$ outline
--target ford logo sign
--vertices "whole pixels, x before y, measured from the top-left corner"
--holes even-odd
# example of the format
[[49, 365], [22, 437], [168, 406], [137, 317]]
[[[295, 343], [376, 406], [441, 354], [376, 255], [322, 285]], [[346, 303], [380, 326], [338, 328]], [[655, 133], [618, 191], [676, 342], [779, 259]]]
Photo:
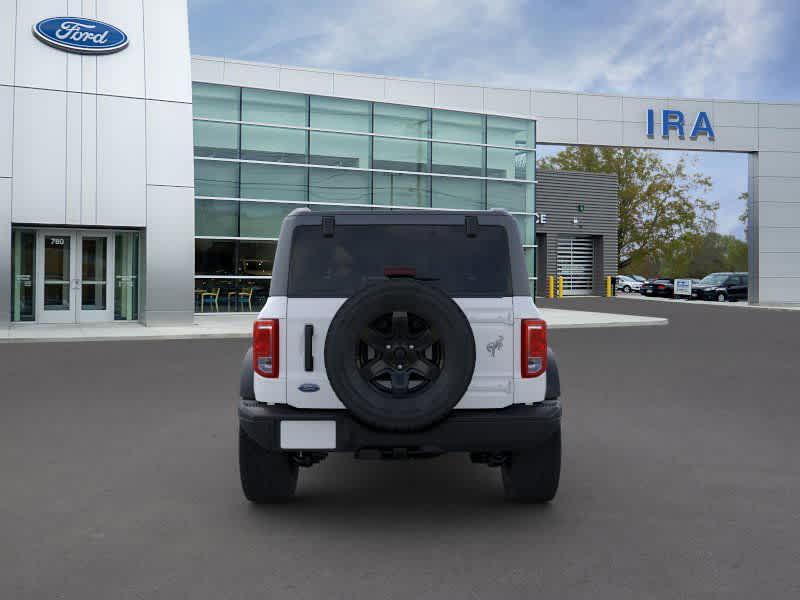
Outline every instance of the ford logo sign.
[[317, 384], [309, 383], [302, 383], [298, 388], [299, 391], [306, 392], [316, 392], [320, 390], [320, 388]]
[[128, 37], [123, 31], [112, 25], [92, 19], [76, 17], [54, 17], [41, 20], [33, 26], [33, 34], [41, 41], [51, 46], [65, 51], [84, 54], [107, 54], [119, 51], [128, 46]]

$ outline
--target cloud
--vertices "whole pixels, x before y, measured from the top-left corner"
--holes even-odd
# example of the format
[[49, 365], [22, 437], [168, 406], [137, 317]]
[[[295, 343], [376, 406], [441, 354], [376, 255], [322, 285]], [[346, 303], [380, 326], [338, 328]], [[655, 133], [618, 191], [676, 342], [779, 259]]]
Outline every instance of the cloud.
[[750, 97], [753, 81], [764, 62], [774, 55], [782, 22], [779, 10], [767, 0], [678, 0], [664, 5], [640, 0], [613, 7], [600, 3], [526, 2], [522, 0], [407, 0], [401, 3], [357, 0], [350, 2], [285, 2], [264, 20], [268, 22], [252, 39], [243, 38], [238, 56], [253, 60], [329, 68], [512, 86], [663, 95]]

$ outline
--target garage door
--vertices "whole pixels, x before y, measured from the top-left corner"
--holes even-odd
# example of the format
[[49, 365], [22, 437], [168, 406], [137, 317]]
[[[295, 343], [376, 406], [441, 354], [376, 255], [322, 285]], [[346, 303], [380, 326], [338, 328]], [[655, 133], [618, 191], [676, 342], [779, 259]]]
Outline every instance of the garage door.
[[593, 281], [594, 251], [593, 239], [589, 237], [559, 237], [557, 257], [557, 274], [564, 277], [564, 295], [588, 295], [592, 293]]

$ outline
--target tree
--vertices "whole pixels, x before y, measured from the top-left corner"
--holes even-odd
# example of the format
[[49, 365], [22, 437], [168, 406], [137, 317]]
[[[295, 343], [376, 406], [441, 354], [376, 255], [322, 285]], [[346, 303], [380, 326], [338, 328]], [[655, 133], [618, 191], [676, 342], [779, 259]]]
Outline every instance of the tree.
[[689, 172], [687, 155], [683, 155], [674, 163], [666, 162], [656, 151], [640, 149], [582, 146], [567, 148], [555, 155], [539, 161], [538, 168], [611, 173], [617, 174], [619, 184], [619, 266], [622, 270], [632, 264], [660, 265], [674, 242], [686, 235], [703, 235], [713, 230], [718, 204], [707, 201], [704, 196], [712, 187], [711, 179], [703, 174]]

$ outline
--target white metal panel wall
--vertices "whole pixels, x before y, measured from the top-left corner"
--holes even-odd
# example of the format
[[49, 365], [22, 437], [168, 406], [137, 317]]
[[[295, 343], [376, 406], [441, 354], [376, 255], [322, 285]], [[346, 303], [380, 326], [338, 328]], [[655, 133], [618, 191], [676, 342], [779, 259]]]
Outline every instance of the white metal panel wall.
[[[68, 14], [68, 4], [66, 0], [25, 0], [16, 2], [17, 9], [16, 24], [14, 85], [57, 90], [65, 90], [67, 79], [67, 54], [53, 49], [35, 39], [31, 32], [33, 25], [44, 18]], [[9, 0], [5, 0], [5, 4], [10, 4]]]
[[13, 192], [12, 217], [14, 222], [63, 224], [66, 220], [65, 201], [66, 161], [66, 92], [16, 87], [14, 106]]
[[0, 85], [12, 85], [14, 78], [14, 50], [16, 34], [16, 2], [13, 0], [7, 0], [4, 2], [0, 3]]
[[[141, 1], [97, 0], [97, 9], [96, 18], [119, 27], [129, 35], [129, 45], [122, 51], [99, 57], [83, 57], [85, 62], [93, 62], [96, 70], [95, 90], [101, 94], [109, 94], [141, 98], [145, 97], [145, 42], [143, 26], [143, 13]], [[94, 91], [90, 77], [86, 79], [83, 91], [90, 92]]]
[[11, 177], [12, 173], [12, 142], [13, 120], [13, 88], [8, 86], [0, 86], [0, 177]]
[[145, 51], [145, 80], [146, 98], [191, 103], [191, 60], [189, 49], [188, 9], [186, 0], [141, 0], [143, 8]]
[[153, 185], [168, 185], [190, 187], [194, 186], [193, 156], [192, 106], [188, 104], [148, 100], [146, 109], [147, 127], [147, 183]]
[[97, 96], [97, 223], [102, 225], [123, 226], [144, 226], [146, 222], [146, 203], [145, 102], [137, 99], [109, 96]]

